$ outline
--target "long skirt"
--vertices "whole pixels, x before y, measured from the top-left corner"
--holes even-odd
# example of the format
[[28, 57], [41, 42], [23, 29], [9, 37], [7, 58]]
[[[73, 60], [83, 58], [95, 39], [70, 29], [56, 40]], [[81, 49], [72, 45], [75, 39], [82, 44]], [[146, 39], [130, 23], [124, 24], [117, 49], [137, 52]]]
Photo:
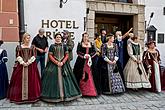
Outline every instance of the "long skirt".
[[40, 96], [40, 86], [41, 82], [40, 80], [39, 71], [38, 71], [36, 62], [33, 62], [32, 64], [27, 67], [23, 67], [23, 66], [19, 64], [15, 65], [11, 79], [10, 86], [9, 84], [8, 94], [7, 98], [12, 102], [18, 103], [37, 102], [35, 101], [39, 100]]
[[101, 68], [103, 69], [101, 73], [102, 75], [102, 81], [101, 79], [102, 83], [102, 90], [103, 94], [112, 94], [121, 93], [125, 92], [125, 88], [121, 77], [119, 72], [117, 70], [116, 72], [114, 71], [115, 67], [115, 65], [114, 65], [106, 64], [108, 65], [104, 65], [108, 67], [105, 69]]
[[55, 102], [68, 101], [81, 97], [81, 93], [76, 80], [71, 68], [68, 62], [67, 62], [62, 66], [64, 67], [58, 67], [58, 66], [54, 64], [50, 61], [47, 65], [44, 71], [43, 70], [42, 83], [42, 89], [41, 98], [43, 101], [50, 102]]
[[162, 90], [165, 90], [165, 68], [163, 72], [161, 72], [161, 84]]
[[152, 67], [151, 71], [152, 71], [151, 75], [149, 79], [151, 84], [151, 91], [156, 92], [161, 92], [161, 82], [160, 71], [159, 64], [154, 61], [153, 62]]
[[85, 63], [83, 70], [84, 74], [83, 72], [84, 79], [81, 79], [80, 82], [80, 89], [81, 91], [83, 96], [97, 96], [97, 93], [93, 79], [92, 72], [91, 73], [91, 68], [86, 64]]
[[[124, 72], [125, 86], [128, 88], [151, 88], [151, 85], [148, 79], [148, 77], [142, 63], [139, 64], [139, 65], [130, 58], [124, 69], [123, 74]], [[139, 72], [138, 65], [140, 69], [140, 70]]]
[[8, 75], [6, 65], [5, 63], [1, 63], [0, 66], [0, 99], [2, 99], [6, 98], [7, 94], [8, 84]]

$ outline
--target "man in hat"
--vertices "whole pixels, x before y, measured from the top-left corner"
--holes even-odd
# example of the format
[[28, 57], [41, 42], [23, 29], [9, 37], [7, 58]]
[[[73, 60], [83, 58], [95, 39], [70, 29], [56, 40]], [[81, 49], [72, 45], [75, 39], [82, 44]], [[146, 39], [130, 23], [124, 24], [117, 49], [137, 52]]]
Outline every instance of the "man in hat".
[[63, 30], [62, 34], [63, 32], [62, 40], [65, 45], [67, 45], [69, 53], [69, 56], [68, 61], [70, 62], [73, 58], [73, 52], [72, 51], [74, 47], [74, 41], [73, 40], [75, 39], [71, 38], [70, 34], [68, 30]]

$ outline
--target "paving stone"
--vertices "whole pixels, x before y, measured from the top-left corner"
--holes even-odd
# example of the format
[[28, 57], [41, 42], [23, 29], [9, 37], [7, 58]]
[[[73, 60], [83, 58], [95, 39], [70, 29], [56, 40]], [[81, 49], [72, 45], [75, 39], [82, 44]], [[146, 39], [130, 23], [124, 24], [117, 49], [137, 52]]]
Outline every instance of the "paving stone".
[[114, 107], [114, 110], [123, 110], [119, 107]]
[[128, 106], [124, 105], [126, 106], [121, 106], [121, 109], [129, 109]]
[[151, 110], [159, 110], [159, 108], [155, 107], [150, 107]]
[[12, 103], [8, 102], [10, 101], [5, 99], [4, 100], [0, 100], [0, 110], [165, 110], [165, 92], [163, 92], [160, 94], [152, 93], [144, 90], [140, 90], [137, 92], [131, 91], [128, 90], [127, 92], [121, 95], [122, 94], [112, 95], [101, 95], [97, 97], [86, 97], [80, 98], [76, 100], [68, 102], [54, 103], [47, 103], [40, 101], [36, 102], [38, 103], [30, 104], [23, 104], [19, 105]]
[[136, 106], [130, 105], [127, 107], [130, 108], [132, 110], [136, 110], [138, 108], [134, 107]]
[[94, 104], [100, 104], [97, 98], [91, 98], [91, 100], [93, 103]]
[[85, 103], [88, 105], [92, 105], [93, 103], [90, 98], [84, 98]]

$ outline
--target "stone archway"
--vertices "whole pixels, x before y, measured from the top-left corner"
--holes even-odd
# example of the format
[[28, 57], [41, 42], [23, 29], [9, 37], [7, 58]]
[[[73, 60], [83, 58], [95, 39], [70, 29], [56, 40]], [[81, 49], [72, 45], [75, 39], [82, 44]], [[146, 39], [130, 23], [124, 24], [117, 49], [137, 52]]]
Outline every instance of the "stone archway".
[[89, 34], [91, 40], [93, 39], [95, 30], [95, 18], [96, 13], [112, 14], [119, 15], [132, 15], [133, 17], [133, 31], [135, 35], [139, 36], [142, 43], [143, 44], [145, 33], [145, 11], [145, 7], [144, 5], [140, 5], [131, 3], [124, 3], [108, 1], [103, 0], [99, 1], [95, 0], [87, 0], [87, 8], [89, 9], [89, 13], [87, 15], [87, 24], [86, 29]]

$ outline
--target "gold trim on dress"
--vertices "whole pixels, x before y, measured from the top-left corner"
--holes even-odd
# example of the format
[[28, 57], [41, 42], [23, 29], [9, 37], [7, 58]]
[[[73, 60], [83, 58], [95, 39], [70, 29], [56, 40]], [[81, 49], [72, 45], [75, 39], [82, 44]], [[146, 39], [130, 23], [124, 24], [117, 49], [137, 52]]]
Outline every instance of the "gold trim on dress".
[[64, 99], [64, 94], [63, 87], [62, 74], [61, 67], [58, 67], [58, 82], [60, 91], [60, 95], [62, 102]]
[[23, 67], [22, 76], [22, 100], [27, 100], [28, 98], [28, 67]]

